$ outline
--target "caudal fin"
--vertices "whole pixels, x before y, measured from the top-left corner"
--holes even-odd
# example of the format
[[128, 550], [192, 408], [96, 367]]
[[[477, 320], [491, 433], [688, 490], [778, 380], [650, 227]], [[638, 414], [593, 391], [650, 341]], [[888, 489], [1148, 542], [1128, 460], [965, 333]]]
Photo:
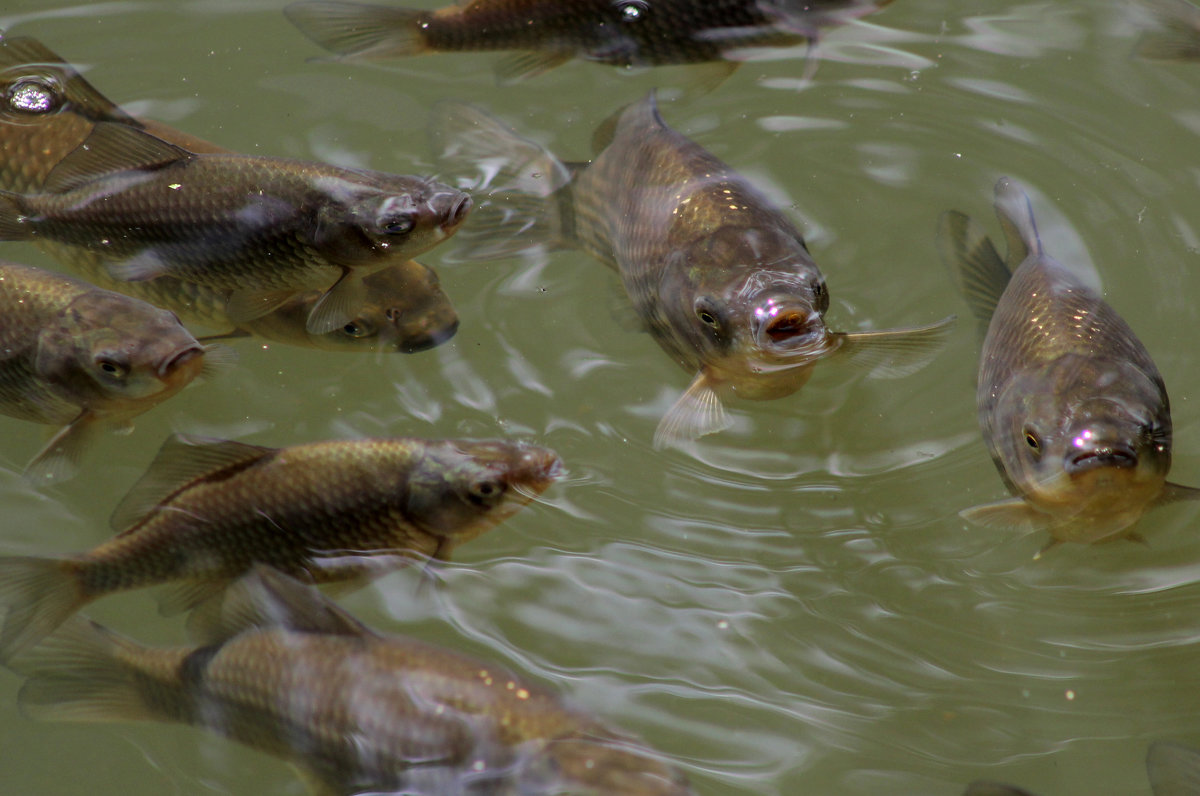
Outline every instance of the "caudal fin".
[[136, 668], [124, 662], [136, 645], [83, 617], [73, 617], [35, 649], [19, 656], [12, 665], [18, 672], [30, 675], [18, 693], [18, 703], [23, 713], [34, 719], [87, 722], [161, 719], [146, 702], [141, 693]]
[[1200, 796], [1200, 749], [1169, 741], [1155, 741], [1150, 745], [1147, 755], [1147, 771], [1154, 796]]
[[369, 61], [417, 55], [427, 50], [420, 22], [430, 12], [350, 2], [330, 2], [318, 1], [293, 3], [284, 9], [285, 16], [306, 36], [315, 43], [347, 60]]
[[4, 611], [4, 623], [0, 635], [0, 662], [7, 662], [15, 655], [34, 646], [84, 605], [89, 600], [84, 594], [72, 563], [64, 559], [29, 557], [0, 557], [0, 606]]
[[457, 238], [467, 246], [458, 253], [468, 259], [489, 259], [509, 256], [540, 247], [554, 248], [563, 245], [572, 236], [564, 221], [570, 212], [568, 192], [561, 191], [571, 180], [571, 171], [541, 145], [519, 135], [496, 118], [476, 107], [465, 103], [447, 101], [438, 104], [431, 113], [430, 134], [435, 154], [442, 169], [472, 183], [471, 193], [478, 203]]

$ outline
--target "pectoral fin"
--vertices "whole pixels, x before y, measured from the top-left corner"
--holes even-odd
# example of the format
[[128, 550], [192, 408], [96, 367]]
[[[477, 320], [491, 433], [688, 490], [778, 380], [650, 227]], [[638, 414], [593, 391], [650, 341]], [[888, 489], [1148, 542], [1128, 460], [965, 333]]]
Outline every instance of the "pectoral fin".
[[1148, 775], [1154, 796], [1197, 796], [1200, 792], [1200, 749], [1169, 741], [1158, 740], [1151, 743], [1147, 753], [1146, 765]]
[[839, 358], [858, 368], [865, 370], [870, 378], [899, 378], [912, 374], [926, 365], [945, 347], [951, 330], [957, 321], [956, 316], [951, 316], [928, 326], [855, 333], [836, 333], [832, 334]]
[[568, 62], [574, 57], [574, 53], [570, 51], [524, 51], [514, 55], [504, 58], [497, 68], [497, 76], [502, 84], [510, 84], [518, 81], [537, 76]]
[[1177, 484], [1170, 482], [1165, 483], [1162, 491], [1154, 502], [1154, 505], [1163, 505], [1181, 501], [1196, 500], [1200, 499], [1200, 489]]
[[78, 470], [83, 453], [94, 436], [97, 422], [94, 416], [89, 412], [85, 411], [69, 424], [58, 431], [35, 457], [30, 461], [25, 470], [25, 478], [36, 487], [48, 486], [71, 478]]
[[327, 334], [345, 326], [359, 316], [367, 302], [367, 292], [360, 272], [346, 269], [341, 276], [312, 307], [306, 322], [306, 332], [316, 335]]
[[995, 530], [1030, 532], [1047, 529], [1051, 523], [1050, 517], [1032, 506], [1026, 501], [1020, 498], [1011, 498], [1005, 500], [977, 506], [960, 511], [959, 516], [975, 525]]
[[688, 388], [661, 420], [654, 435], [653, 445], [656, 450], [668, 447], [728, 428], [733, 423], [726, 414], [720, 398], [715, 391], [706, 372], [701, 371]]
[[232, 324], [239, 325], [260, 318], [274, 311], [297, 295], [295, 290], [243, 290], [233, 292], [226, 302], [225, 313]]

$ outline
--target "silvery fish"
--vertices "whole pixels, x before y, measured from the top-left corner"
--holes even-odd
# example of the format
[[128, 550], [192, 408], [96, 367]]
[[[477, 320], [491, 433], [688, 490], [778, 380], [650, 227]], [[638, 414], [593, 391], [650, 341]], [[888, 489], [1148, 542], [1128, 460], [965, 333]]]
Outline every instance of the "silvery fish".
[[512, 255], [540, 241], [552, 246], [580, 247], [617, 271], [639, 319], [668, 354], [695, 377], [690, 386], [662, 420], [654, 436], [657, 448], [724, 429], [729, 424], [719, 394], [762, 400], [788, 396], [806, 383], [817, 360], [838, 353], [870, 369], [876, 375], [905, 375], [924, 365], [944, 345], [953, 317], [925, 327], [858, 333], [830, 332], [823, 317], [830, 301], [825, 281], [795, 227], [752, 184], [699, 145], [665, 126], [652, 95], [626, 109], [599, 130], [596, 156], [587, 164], [569, 166], [472, 106], [446, 102], [435, 110], [434, 131], [441, 158], [453, 170], [481, 169], [497, 175], [488, 201], [467, 234], [474, 245], [467, 255], [478, 258]]
[[[233, 292], [165, 276], [138, 282], [121, 281], [110, 276], [104, 254], [72, 245], [41, 242], [42, 248], [95, 284], [173, 310], [185, 323], [202, 325], [226, 335], [251, 333], [281, 343], [332, 350], [420, 351], [448, 340], [457, 329], [458, 317], [432, 270], [411, 260], [380, 269], [364, 278], [365, 303], [353, 318], [334, 330], [317, 335], [306, 328], [308, 316], [325, 291], [312, 290], [296, 294], [270, 313], [233, 325], [225, 311]], [[40, 191], [57, 164], [83, 144], [98, 122], [117, 122], [145, 130], [188, 151], [201, 154], [233, 154], [228, 150], [160, 123], [128, 116], [87, 82], [70, 64], [38, 41], [28, 37], [0, 36], [0, 150], [9, 156], [0, 159], [0, 190], [27, 193]]]
[[131, 419], [174, 395], [195, 377], [230, 360], [230, 351], [202, 345], [182, 326], [176, 316], [139, 300], [94, 287], [80, 280], [13, 263], [0, 263], [0, 412], [14, 417], [62, 427], [30, 464], [26, 474], [37, 484], [47, 484], [71, 475], [92, 431], [101, 426], [127, 426]]
[[[1147, 751], [1146, 766], [1153, 796], [1200, 796], [1200, 750], [1174, 742], [1160, 740], [1151, 743]], [[963, 796], [1035, 796], [1028, 791], [1011, 785], [993, 782], [978, 781], [970, 784]]]
[[520, 51], [501, 66], [501, 77], [514, 78], [536, 75], [575, 58], [622, 66], [645, 66], [722, 60], [741, 48], [791, 46], [815, 41], [821, 28], [837, 25], [876, 11], [891, 0], [581, 0], [476, 0], [431, 11], [357, 3], [320, 1], [292, 3], [284, 13], [309, 38], [324, 48], [353, 60], [377, 60], [439, 52], [495, 50]]
[[435, 441], [395, 438], [319, 442], [278, 449], [221, 440], [204, 440], [176, 435], [166, 442], [147, 472], [115, 510], [112, 525], [120, 534], [90, 551], [58, 558], [0, 557], [0, 604], [8, 607], [0, 637], [0, 661], [37, 641], [86, 603], [110, 593], [164, 583], [177, 585], [162, 601], [165, 612], [195, 607], [258, 562], [316, 582], [358, 582], [413, 560], [446, 559], [453, 548], [505, 520], [549, 486], [561, 471], [560, 461], [552, 451], [532, 445], [500, 441]]
[[325, 289], [308, 318], [307, 330], [320, 335], [350, 322], [365, 303], [363, 276], [427, 250], [455, 231], [471, 207], [468, 195], [429, 179], [339, 168], [323, 164], [255, 156], [193, 153], [134, 127], [116, 122], [99, 122], [82, 145], [57, 164], [39, 193], [0, 192], [0, 239], [51, 241], [102, 254], [118, 279], [139, 280], [168, 276], [232, 292], [226, 312], [235, 323], [267, 314], [302, 290]]
[[1137, 4], [1148, 10], [1158, 29], [1144, 34], [1138, 42], [1135, 53], [1144, 58], [1158, 60], [1187, 61], [1200, 61], [1200, 8], [1186, 0], [1140, 0]]
[[961, 212], [943, 214], [938, 237], [943, 259], [953, 268], [975, 316], [988, 324], [978, 376], [977, 403], [983, 438], [1005, 483], [1017, 497], [961, 512], [968, 521], [992, 527], [1050, 531], [1052, 542], [1095, 542], [1125, 536], [1148, 508], [1166, 502], [1200, 496], [1200, 491], [1165, 481], [1171, 462], [1172, 424], [1165, 384], [1147, 351], [1124, 320], [1078, 274], [1044, 252], [1027, 196], [1017, 184], [1005, 177], [995, 185], [995, 206], [1008, 244], [1008, 260], [1003, 261], [982, 229]]
[[496, 664], [408, 637], [379, 634], [352, 618], [315, 590], [261, 566], [227, 590], [202, 646], [151, 649], [77, 616], [41, 646], [11, 664], [28, 677], [17, 698], [23, 713], [39, 719], [73, 721], [150, 721], [184, 723], [200, 727], [294, 763], [322, 796], [379, 793], [413, 796], [690, 796], [685, 775], [644, 745], [563, 702], [554, 692]]

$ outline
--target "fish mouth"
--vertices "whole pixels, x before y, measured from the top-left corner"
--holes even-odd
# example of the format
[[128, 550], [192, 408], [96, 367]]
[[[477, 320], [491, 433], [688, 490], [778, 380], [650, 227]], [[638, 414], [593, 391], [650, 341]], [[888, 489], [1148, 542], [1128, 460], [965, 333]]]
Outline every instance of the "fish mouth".
[[773, 359], [791, 364], [809, 360], [825, 351], [828, 346], [828, 334], [824, 320], [820, 314], [805, 306], [786, 305], [773, 302], [755, 310], [756, 321], [752, 336], [758, 348]]
[[453, 234], [466, 219], [474, 204], [472, 198], [466, 193], [459, 191], [448, 192], [444, 191], [436, 193], [428, 200], [427, 205], [436, 216], [443, 219], [437, 228], [446, 236]]
[[1110, 446], [1099, 446], [1080, 451], [1073, 452], [1066, 457], [1065, 470], [1072, 476], [1102, 468], [1127, 469], [1137, 468], [1138, 458], [1136, 451], [1126, 445], [1114, 445]]
[[555, 453], [547, 449], [526, 450], [521, 456], [517, 466], [515, 476], [510, 482], [511, 489], [525, 499], [535, 500], [553, 483], [565, 474], [565, 467], [560, 457]]
[[205, 353], [205, 348], [198, 346], [183, 349], [161, 363], [158, 369], [158, 376], [165, 377], [172, 373], [184, 365], [204, 355]]
[[398, 349], [404, 353], [415, 353], [432, 349], [446, 342], [456, 334], [460, 321], [456, 317], [451, 321], [432, 331], [425, 331], [412, 334], [402, 335]]

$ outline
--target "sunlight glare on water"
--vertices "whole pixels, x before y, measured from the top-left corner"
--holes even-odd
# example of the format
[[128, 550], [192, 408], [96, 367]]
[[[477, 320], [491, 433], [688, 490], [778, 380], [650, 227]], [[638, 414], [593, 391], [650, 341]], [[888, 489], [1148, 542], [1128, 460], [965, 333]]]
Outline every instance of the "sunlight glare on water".
[[[120, 106], [244, 153], [313, 159], [400, 173], [437, 173], [425, 127], [430, 107], [448, 97], [479, 103], [568, 162], [589, 158], [593, 129], [620, 106], [659, 86], [663, 118], [761, 185], [803, 232], [831, 292], [830, 327], [845, 332], [926, 324], [955, 313], [960, 321], [944, 353], [904, 380], [866, 380], [830, 361], [799, 394], [776, 401], [730, 403], [733, 428], [685, 450], [652, 450], [654, 426], [690, 380], [634, 322], [615, 276], [581, 251], [552, 251], [540, 261], [461, 262], [451, 241], [418, 259], [437, 270], [462, 322], [449, 343], [415, 355], [315, 352], [249, 339], [235, 341], [241, 365], [223, 378], [196, 385], [139, 419], [131, 436], [104, 435], [77, 479], [38, 495], [19, 476], [44, 438], [41, 427], [2, 417], [0, 553], [47, 554], [90, 548], [109, 536], [107, 516], [172, 429], [271, 445], [374, 435], [525, 438], [556, 449], [569, 473], [542, 501], [457, 551], [436, 593], [419, 590], [416, 568], [392, 574], [342, 603], [379, 631], [406, 633], [511, 666], [675, 759], [704, 796], [823, 794], [958, 794], [975, 778], [1013, 782], [1038, 794], [1147, 793], [1146, 745], [1164, 737], [1200, 746], [1200, 553], [1194, 504], [1158, 508], [1138, 527], [1146, 542], [1060, 547], [1033, 561], [1046, 539], [968, 526], [956, 512], [1006, 495], [977, 432], [974, 384], [980, 337], [933, 244], [936, 220], [948, 208], [970, 213], [999, 241], [991, 187], [1004, 174], [1028, 186], [1048, 252], [1097, 271], [1107, 296], [1152, 353], [1170, 390], [1176, 427], [1174, 482], [1200, 485], [1200, 371], [1194, 364], [1200, 265], [1197, 152], [1199, 64], [1148, 62], [1131, 56], [1144, 16], [1124, 1], [897, 0], [882, 13], [825, 34], [814, 79], [805, 80], [804, 48], [758, 54], [710, 92], [687, 66], [629, 71], [573, 62], [528, 81], [497, 85], [498, 54], [435, 55], [369, 67], [328, 61], [283, 18], [281, 3], [211, 1], [79, 4], [50, 0], [7, 0], [0, 27], [43, 40]], [[0, 791], [16, 794], [305, 794], [305, 785], [283, 763], [192, 728], [123, 724], [39, 724], [20, 715], [17, 677], [0, 672]], [[88, 613], [147, 644], [179, 641], [183, 632], [141, 592], [103, 600]], [[4, 259], [57, 268], [30, 244], [5, 243]]]

